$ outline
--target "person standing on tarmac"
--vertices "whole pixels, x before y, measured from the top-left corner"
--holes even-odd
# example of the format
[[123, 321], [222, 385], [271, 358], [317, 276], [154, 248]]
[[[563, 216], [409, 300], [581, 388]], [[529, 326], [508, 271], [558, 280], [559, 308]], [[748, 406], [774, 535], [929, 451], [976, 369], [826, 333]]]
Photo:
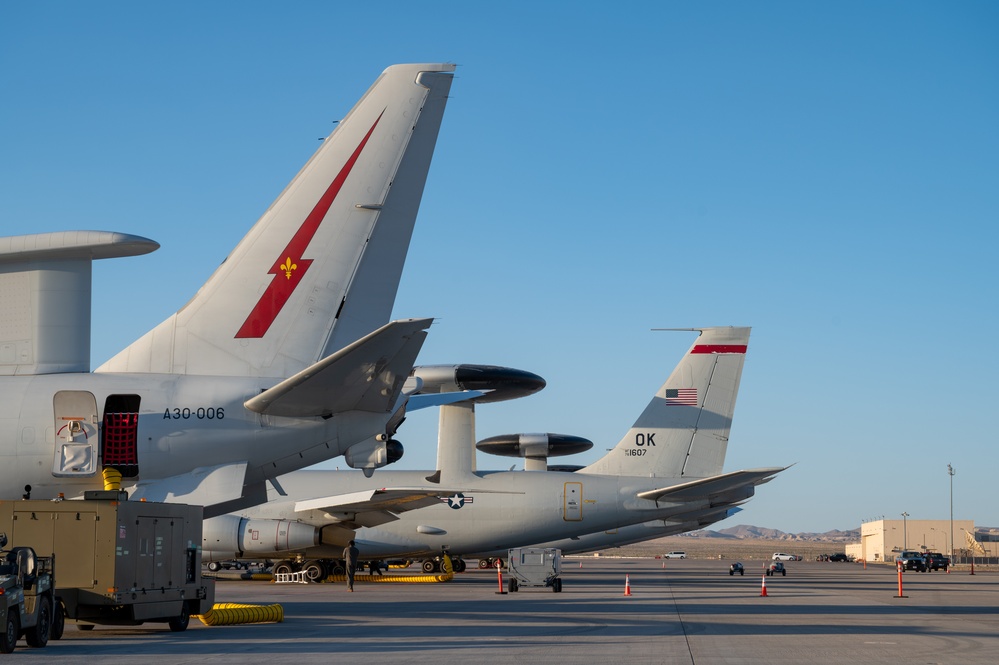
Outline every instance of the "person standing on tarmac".
[[343, 552], [343, 557], [345, 564], [347, 579], [348, 591], [353, 593], [353, 588], [355, 573], [359, 555], [359, 550], [355, 545], [355, 541], [351, 540]]

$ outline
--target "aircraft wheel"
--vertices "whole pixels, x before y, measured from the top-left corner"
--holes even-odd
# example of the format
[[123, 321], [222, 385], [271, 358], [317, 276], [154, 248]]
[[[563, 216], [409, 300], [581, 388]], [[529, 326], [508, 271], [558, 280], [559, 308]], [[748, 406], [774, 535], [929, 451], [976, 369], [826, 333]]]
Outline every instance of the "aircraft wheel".
[[208, 570], [212, 572], [218, 572], [221, 568], [221, 564], [216, 561], [212, 561], [208, 563]]
[[466, 568], [466, 564], [464, 560], [460, 558], [458, 558], [453, 561], [453, 569], [455, 573], [461, 573], [465, 572]]
[[435, 572], [437, 569], [437, 564], [432, 560], [425, 560], [422, 565], [423, 572], [429, 574]]
[[310, 582], [315, 583], [323, 581], [327, 575], [326, 567], [321, 561], [315, 560], [310, 560], [305, 563], [302, 570], [304, 571], [306, 577]]
[[295, 568], [291, 561], [284, 560], [277, 563], [274, 567], [272, 571], [274, 575], [281, 574], [289, 574], [295, 572]]
[[479, 559], [478, 566], [481, 569], [487, 569], [491, 567], [491, 565], [489, 559]]

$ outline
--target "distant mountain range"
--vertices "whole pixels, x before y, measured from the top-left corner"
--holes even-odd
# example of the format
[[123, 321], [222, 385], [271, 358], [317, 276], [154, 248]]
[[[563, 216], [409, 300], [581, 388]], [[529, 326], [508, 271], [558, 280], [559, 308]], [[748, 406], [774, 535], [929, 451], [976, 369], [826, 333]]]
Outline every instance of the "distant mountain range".
[[718, 530], [699, 530], [688, 533], [684, 536], [709, 539], [729, 539], [733, 540], [746, 539], [756, 539], [797, 542], [804, 541], [816, 541], [841, 543], [850, 542], [856, 542], [860, 540], [860, 529], [846, 531], [834, 530], [822, 533], [787, 533], [779, 530], [747, 525], [739, 525], [734, 527]]
[[[711, 539], [755, 539], [798, 542], [811, 541], [840, 543], [859, 542], [860, 538], [860, 530], [833, 530], [822, 533], [805, 532], [801, 533], [789, 533], [778, 530], [748, 525], [739, 525], [734, 527], [718, 530], [700, 530], [683, 534], [688, 537]], [[983, 534], [990, 534], [999, 535], [999, 528], [978, 526], [976, 530], [977, 537], [981, 540]]]
[[[752, 526], [748, 524], [741, 525], [715, 531], [704, 529], [683, 534], [689, 538], [726, 538], [732, 540], [783, 540], [793, 542], [805, 542], [818, 541], [830, 543], [853, 543], [860, 542], [860, 529], [851, 529], [847, 531], [841, 531], [837, 529], [823, 533], [789, 533], [775, 529], [769, 529], [759, 526]], [[989, 540], [988, 534], [993, 539], [999, 536], [999, 527], [980, 526], [975, 528], [976, 537], [980, 540]]]

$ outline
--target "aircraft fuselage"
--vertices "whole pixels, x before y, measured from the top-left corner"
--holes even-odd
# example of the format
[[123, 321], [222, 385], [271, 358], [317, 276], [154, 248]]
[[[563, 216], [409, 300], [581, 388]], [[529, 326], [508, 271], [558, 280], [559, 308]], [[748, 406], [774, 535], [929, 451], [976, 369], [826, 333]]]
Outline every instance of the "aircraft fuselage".
[[[120, 461], [124, 485], [188, 473], [195, 468], [246, 461], [248, 481], [271, 477], [342, 454], [345, 448], [376, 434], [388, 419], [388, 414], [349, 412], [329, 419], [268, 417], [247, 410], [242, 403], [276, 383], [277, 379], [171, 375], [80, 373], [0, 378], [0, 438], [2, 499], [20, 499], [25, 485], [31, 485], [32, 499], [79, 496], [84, 490], [104, 488], [100, 469], [115, 457]], [[123, 427], [109, 419], [110, 414], [125, 414]]]
[[[363, 556], [372, 558], [434, 555], [446, 548], [453, 553], [472, 557], [505, 556], [507, 548], [567, 538], [653, 520], [661, 520], [708, 508], [708, 500], [669, 502], [635, 498], [637, 492], [664, 487], [680, 481], [662, 478], [606, 476], [559, 472], [505, 471], [480, 473], [447, 485], [466, 489], [440, 501], [440, 505], [400, 513], [397, 520], [355, 530], [354, 535]], [[322, 542], [327, 544], [297, 551], [307, 557], [339, 557], [343, 547], [330, 531], [332, 520], [323, 510], [295, 511], [295, 498], [321, 497], [332, 489], [347, 494], [371, 487], [371, 482], [355, 472], [303, 471], [281, 477], [282, 486], [291, 496], [283, 498], [271, 493], [268, 503], [237, 513], [246, 519], [285, 520], [323, 527]], [[426, 487], [426, 472], [379, 471], [379, 487]], [[213, 554], [216, 558], [233, 557], [232, 552]], [[246, 552], [247, 557], [262, 556], [262, 552]], [[276, 552], [269, 552], [271, 558], [283, 556]]]

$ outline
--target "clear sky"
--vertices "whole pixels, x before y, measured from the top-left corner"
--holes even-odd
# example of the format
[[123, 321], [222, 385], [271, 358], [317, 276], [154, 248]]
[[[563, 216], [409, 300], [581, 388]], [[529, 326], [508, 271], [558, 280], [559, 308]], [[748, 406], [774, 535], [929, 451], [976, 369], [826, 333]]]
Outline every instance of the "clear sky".
[[[992, 2], [429, 3], [407, 2], [5, 2], [0, 9], [0, 236], [70, 229], [118, 230], [156, 239], [163, 247], [152, 255], [95, 264], [93, 365], [101, 363], [184, 304], [386, 65], [449, 60], [459, 64], [394, 314], [438, 317], [419, 361], [425, 364], [470, 362], [507, 365], [539, 373], [549, 386], [534, 397], [479, 408], [477, 436], [546, 431], [586, 436], [597, 443], [591, 452], [559, 461], [586, 464], [617, 443], [693, 340], [692, 334], [651, 332], [651, 327], [754, 326], [725, 470], [796, 463], [721, 527], [744, 523], [790, 531], [849, 529], [872, 517], [940, 519], [949, 516], [947, 463], [954, 464], [954, 517], [997, 527], [997, 353], [990, 349], [999, 307], [999, 5]], [[436, 411], [413, 413], [398, 435], [408, 449], [402, 467], [434, 468], [436, 451]], [[514, 460], [479, 455], [479, 468], [507, 468]]]

